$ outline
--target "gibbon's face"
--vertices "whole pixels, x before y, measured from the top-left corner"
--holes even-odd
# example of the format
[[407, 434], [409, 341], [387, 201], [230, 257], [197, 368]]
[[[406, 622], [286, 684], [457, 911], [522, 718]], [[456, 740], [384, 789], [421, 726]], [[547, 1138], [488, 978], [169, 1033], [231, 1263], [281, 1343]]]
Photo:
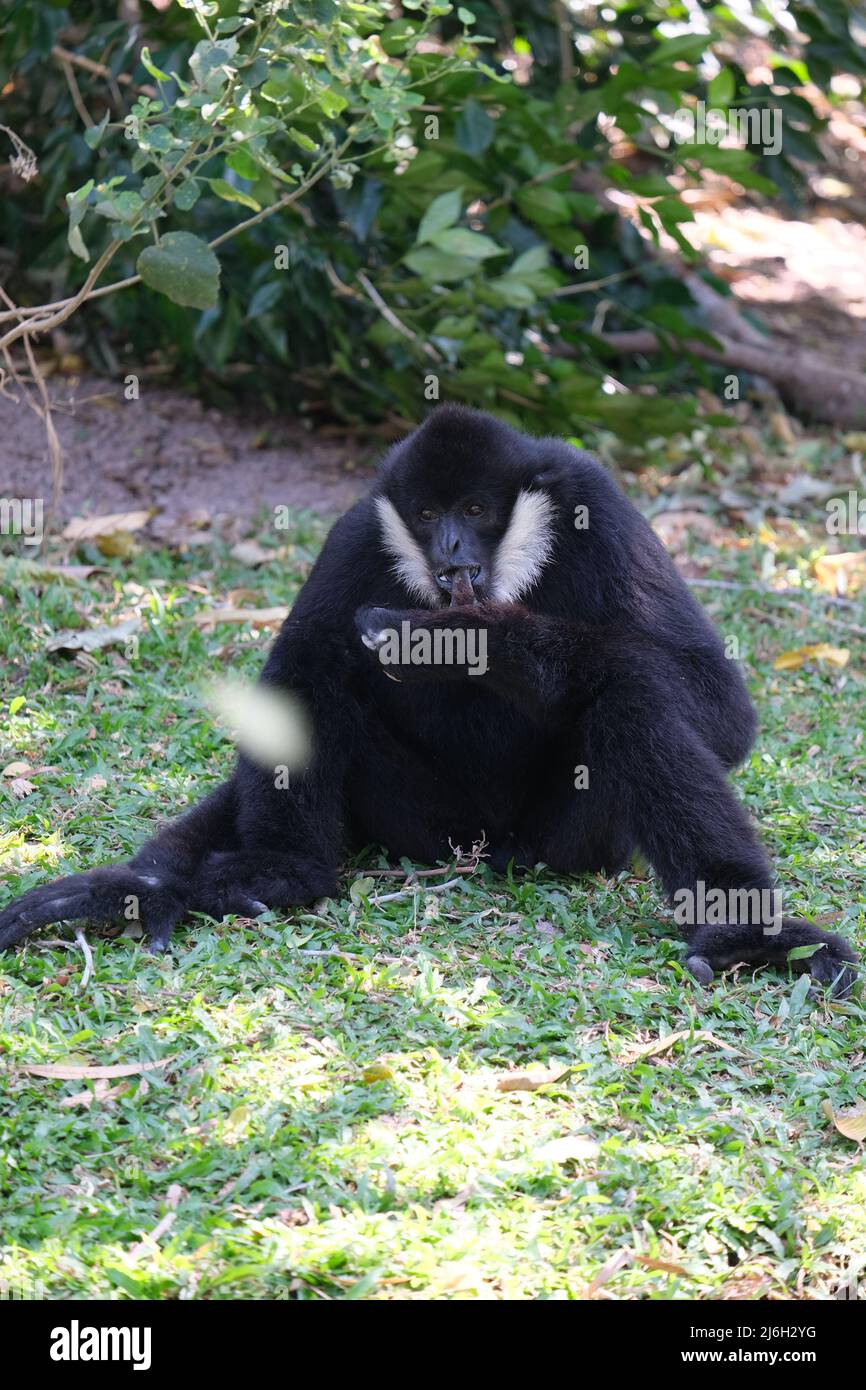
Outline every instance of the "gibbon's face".
[[384, 548], [393, 558], [395, 572], [415, 598], [432, 607], [492, 601], [515, 602], [535, 583], [552, 550], [554, 505], [546, 491], [528, 486], [532, 477], [531, 442], [490, 418], [458, 407], [442, 407], [392, 453], [385, 470], [383, 487], [375, 500]]

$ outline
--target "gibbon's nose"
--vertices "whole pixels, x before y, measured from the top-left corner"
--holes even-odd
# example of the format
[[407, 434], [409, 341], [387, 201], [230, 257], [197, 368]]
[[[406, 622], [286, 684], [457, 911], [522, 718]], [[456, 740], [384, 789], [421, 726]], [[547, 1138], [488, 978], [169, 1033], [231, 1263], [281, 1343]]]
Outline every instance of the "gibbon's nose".
[[447, 572], [456, 568], [467, 567], [474, 562], [473, 557], [467, 553], [467, 539], [464, 535], [462, 529], [452, 518], [446, 517], [440, 522], [431, 552], [431, 559], [437, 573], [440, 571]]

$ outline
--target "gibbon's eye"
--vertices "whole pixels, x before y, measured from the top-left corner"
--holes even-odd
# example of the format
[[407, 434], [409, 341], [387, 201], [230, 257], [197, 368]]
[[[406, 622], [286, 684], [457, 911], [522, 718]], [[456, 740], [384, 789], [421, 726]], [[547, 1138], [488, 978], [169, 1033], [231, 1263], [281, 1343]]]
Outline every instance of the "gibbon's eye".
[[478, 517], [482, 515], [485, 509], [483, 505], [479, 503], [469, 503], [464, 509], [464, 514], [469, 517]]
[[437, 513], [429, 508], [424, 508], [420, 510], [419, 515], [420, 519], [425, 522], [431, 522], [436, 520]]

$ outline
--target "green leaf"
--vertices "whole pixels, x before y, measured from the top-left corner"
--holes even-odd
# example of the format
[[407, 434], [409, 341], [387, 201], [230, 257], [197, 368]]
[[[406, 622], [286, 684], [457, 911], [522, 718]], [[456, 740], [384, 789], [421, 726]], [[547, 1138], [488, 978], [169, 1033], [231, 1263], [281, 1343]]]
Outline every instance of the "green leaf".
[[788, 1002], [789, 1016], [796, 1017], [802, 1012], [806, 1005], [813, 982], [811, 976], [807, 973], [800, 976], [791, 992]]
[[349, 892], [350, 899], [356, 906], [365, 903], [375, 886], [375, 881], [372, 877], [366, 876], [357, 879], [350, 885]]
[[108, 123], [110, 113], [107, 109], [98, 125], [91, 126], [85, 131], [84, 136], [85, 142], [91, 150], [96, 150], [100, 145]]
[[203, 240], [186, 232], [172, 232], [166, 234], [158, 245], [145, 248], [138, 257], [137, 270], [146, 285], [164, 294], [175, 303], [194, 308], [206, 309], [216, 306], [219, 289], [220, 269], [218, 259]]
[[237, 41], [232, 38], [224, 38], [218, 44], [204, 39], [197, 44], [189, 61], [189, 65], [200, 87], [210, 95], [215, 95], [226, 83], [235, 69], [232, 62], [237, 48]]
[[549, 263], [549, 251], [545, 245], [541, 244], [530, 248], [519, 256], [508, 269], [508, 276], [518, 276], [532, 273], [546, 269]]
[[495, 299], [503, 304], [513, 308], [521, 308], [528, 307], [534, 303], [537, 297], [531, 285], [510, 274], [490, 280], [485, 288], [493, 292]]
[[517, 205], [521, 213], [530, 220], [540, 225], [547, 225], [560, 223], [570, 220], [571, 212], [568, 201], [565, 195], [550, 187], [542, 185], [524, 188], [517, 193], [516, 198]]
[[447, 283], [460, 280], [472, 275], [477, 271], [480, 262], [472, 258], [446, 254], [431, 247], [420, 247], [406, 255], [403, 259], [406, 265], [418, 275], [432, 283], [438, 282]]
[[666, 304], [659, 304], [650, 307], [645, 311], [645, 315], [648, 320], [676, 337], [683, 338], [696, 338], [701, 335], [693, 323], [688, 320], [685, 315], [672, 305]]
[[111, 197], [97, 202], [94, 209], [97, 213], [107, 218], [121, 222], [132, 223], [137, 219], [143, 207], [143, 200], [140, 194], [133, 190], [126, 190], [118, 193]]
[[495, 123], [481, 105], [473, 101], [467, 101], [462, 110], [455, 125], [455, 137], [460, 148], [468, 154], [475, 156], [484, 152], [492, 142], [495, 134]]
[[261, 204], [248, 194], [241, 191], [221, 177], [208, 180], [211, 190], [218, 196], [226, 201], [240, 204], [256, 212], [261, 211]]
[[432, 330], [432, 337], [458, 340], [467, 338], [473, 333], [477, 320], [473, 314], [460, 316], [456, 315], [447, 315], [438, 320]]
[[66, 200], [69, 211], [69, 226], [67, 236], [68, 244], [73, 253], [86, 262], [90, 260], [89, 253], [83, 239], [79, 226], [87, 208], [87, 200], [94, 186], [94, 182], [91, 178], [80, 188], [66, 195]]
[[810, 944], [792, 948], [787, 954], [787, 958], [788, 962], [803, 959], [809, 959], [819, 951], [826, 948], [826, 943], [820, 942], [815, 944]]
[[142, 131], [138, 142], [141, 148], [159, 153], [166, 153], [173, 147], [175, 141], [170, 130], [165, 125], [146, 126]]
[[257, 55], [254, 60], [240, 71], [239, 80], [248, 88], [255, 89], [266, 82], [270, 73], [270, 67], [263, 55]]
[[318, 104], [327, 117], [332, 118], [338, 117], [348, 104], [347, 98], [329, 88], [323, 88], [317, 95]]
[[289, 127], [286, 133], [300, 148], [308, 152], [315, 152], [317, 148], [315, 141], [305, 134], [294, 127]]
[[140, 60], [145, 69], [150, 75], [158, 80], [164, 81], [168, 81], [172, 80], [172, 75], [160, 69], [153, 63], [148, 45], [141, 49]]
[[280, 298], [283, 292], [283, 287], [279, 279], [272, 279], [259, 286], [250, 299], [245, 316], [246, 321], [252, 320], [273, 308]]
[[661, 40], [658, 46], [644, 61], [647, 66], [667, 65], [679, 61], [697, 63], [711, 46], [711, 37], [706, 34], [688, 33]]
[[422, 244], [431, 240], [432, 236], [452, 226], [459, 219], [462, 203], [462, 188], [457, 188], [439, 196], [429, 205], [423, 216], [416, 235], [416, 244]]
[[504, 248], [488, 237], [464, 228], [450, 228], [436, 233], [429, 238], [430, 243], [441, 251], [475, 260], [480, 260], [504, 253]]
[[195, 179], [191, 178], [179, 186], [173, 194], [173, 200], [176, 208], [182, 211], [189, 211], [198, 200], [201, 192], [201, 186]]
[[278, 68], [272, 70], [268, 80], [261, 89], [261, 94], [266, 100], [281, 104], [290, 105], [294, 108], [302, 104], [306, 99], [307, 93], [303, 80], [297, 75], [284, 68]]
[[390, 56], [397, 56], [412, 47], [412, 41], [422, 28], [421, 21], [404, 18], [388, 24], [381, 30], [380, 39], [384, 51]]
[[261, 170], [249, 152], [242, 146], [238, 146], [229, 153], [226, 160], [227, 166], [241, 177], [249, 181], [253, 181], [260, 177]]
[[728, 68], [722, 68], [710, 82], [707, 87], [707, 104], [712, 107], [727, 108], [734, 96], [735, 90], [735, 80], [733, 72]]

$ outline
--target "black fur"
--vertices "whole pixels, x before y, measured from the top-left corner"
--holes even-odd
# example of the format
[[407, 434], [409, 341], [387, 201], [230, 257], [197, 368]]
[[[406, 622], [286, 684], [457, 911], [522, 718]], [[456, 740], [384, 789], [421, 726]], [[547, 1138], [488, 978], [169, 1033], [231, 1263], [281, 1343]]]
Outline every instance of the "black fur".
[[[381, 843], [393, 857], [433, 862], [487, 834], [493, 867], [542, 861], [561, 874], [620, 869], [638, 848], [647, 856], [669, 895], [686, 888], [770, 889], [773, 877], [749, 820], [724, 775], [746, 756], [755, 735], [755, 717], [739, 671], [647, 523], [593, 458], [555, 440], [530, 440], [484, 414], [445, 406], [391, 452], [372, 492], [335, 525], [267, 659], [261, 680], [301, 695], [312, 716], [316, 750], [311, 767], [278, 790], [273, 773], [241, 756], [230, 780], [143, 847], [128, 864], [98, 869], [31, 890], [0, 913], [0, 949], [48, 923], [71, 918], [116, 919], [132, 894], [153, 947], [162, 948], [185, 911], [249, 914], [303, 904], [336, 890], [338, 866], [345, 851]], [[756, 925], [695, 925], [688, 929], [688, 965], [699, 980], [737, 961], [784, 963], [793, 946], [816, 945], [817, 953], [792, 963], [843, 993], [852, 986], [854, 955], [844, 939], [786, 918], [777, 936]], [[497, 550], [519, 492], [550, 501], [550, 554], [517, 603], [496, 595]], [[377, 648], [381, 631], [407, 620], [412, 630], [484, 630], [488, 671], [471, 675], [466, 665], [381, 665]], [[429, 563], [428, 591], [420, 608], [384, 547], [377, 498], [388, 498]], [[447, 606], [453, 572], [435, 575], [448, 565], [470, 567], [476, 602]], [[588, 787], [575, 790], [574, 769], [588, 768]], [[587, 526], [575, 528], [577, 507], [588, 508]]]

